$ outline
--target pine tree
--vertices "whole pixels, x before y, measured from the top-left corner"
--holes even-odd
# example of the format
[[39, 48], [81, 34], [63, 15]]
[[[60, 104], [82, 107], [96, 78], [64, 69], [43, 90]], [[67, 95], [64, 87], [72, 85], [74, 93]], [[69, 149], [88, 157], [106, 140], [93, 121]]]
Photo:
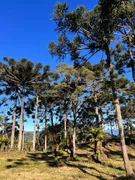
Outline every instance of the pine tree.
[[[68, 52], [70, 55], [72, 60], [74, 60], [74, 65], [77, 66], [81, 63], [90, 59], [90, 57], [100, 51], [104, 52], [106, 56], [106, 68], [109, 73], [111, 92], [112, 90], [113, 101], [116, 111], [116, 115], [117, 117], [120, 135], [120, 139], [124, 162], [125, 168], [127, 175], [134, 174], [131, 166], [129, 160], [126, 148], [124, 136], [124, 127], [123, 129], [121, 110], [118, 96], [117, 91], [115, 84], [115, 68], [113, 65], [114, 54], [113, 53], [113, 46], [110, 45], [114, 40], [114, 33], [117, 28], [117, 17], [116, 15], [119, 11], [119, 7], [123, 1], [113, 1], [100, 0], [98, 5], [91, 11], [87, 11], [85, 7], [81, 6], [77, 7], [74, 11], [70, 12], [68, 7], [66, 3], [56, 3], [55, 10], [53, 14], [53, 18], [57, 25], [56, 29], [59, 34], [58, 40], [58, 44], [51, 42], [49, 45], [50, 51], [52, 55], [56, 55], [59, 59], [64, 59]], [[68, 38], [69, 33], [70, 33], [74, 39]]]

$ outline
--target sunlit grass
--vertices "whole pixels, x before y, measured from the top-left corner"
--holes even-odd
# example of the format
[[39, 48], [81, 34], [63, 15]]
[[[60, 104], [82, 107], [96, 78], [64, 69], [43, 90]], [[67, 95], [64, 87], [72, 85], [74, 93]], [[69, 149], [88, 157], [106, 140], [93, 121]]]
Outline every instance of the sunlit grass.
[[[52, 166], [54, 159], [52, 155], [48, 153], [48, 154], [42, 153], [44, 152], [30, 153], [8, 152], [4, 153], [0, 153], [0, 180], [74, 180], [72, 179], [79, 180], [86, 180], [84, 179], [95, 180], [99, 179], [104, 180], [112, 180], [117, 177], [123, 176], [125, 175], [123, 162], [121, 157], [120, 148], [118, 144], [112, 145], [114, 146], [109, 145], [107, 146], [106, 151], [107, 152], [109, 157], [104, 163], [104, 165], [98, 164], [92, 161], [93, 162], [88, 162], [88, 158], [87, 157], [90, 151], [88, 150], [80, 150], [82, 149], [77, 150], [77, 152], [76, 161], [70, 161], [66, 160], [65, 155], [66, 155], [64, 152], [64, 156], [63, 160], [61, 155], [58, 157], [62, 159], [64, 166], [60, 167], [52, 167]], [[133, 168], [134, 170], [135, 168], [135, 150], [132, 148], [128, 148], [128, 152], [130, 152], [130, 157]]]

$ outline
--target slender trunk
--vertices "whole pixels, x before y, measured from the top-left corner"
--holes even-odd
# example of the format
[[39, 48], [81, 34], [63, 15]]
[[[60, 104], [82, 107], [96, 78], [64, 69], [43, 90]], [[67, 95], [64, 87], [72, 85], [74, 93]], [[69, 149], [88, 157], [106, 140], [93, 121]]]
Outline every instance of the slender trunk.
[[95, 138], [94, 143], [94, 152], [96, 156], [97, 150], [97, 140]]
[[95, 162], [100, 162], [100, 155], [99, 146], [99, 142], [95, 137], [94, 142], [94, 152], [93, 157]]
[[119, 131], [120, 139], [121, 148], [123, 156], [125, 170], [127, 175], [132, 175], [133, 173], [133, 172], [129, 159], [126, 146], [125, 141], [124, 132], [124, 128], [122, 122], [122, 118], [120, 105], [119, 100], [117, 96], [117, 95], [114, 84], [116, 84], [113, 81], [114, 81], [113, 77], [112, 79], [111, 77], [112, 82], [113, 82], [113, 83], [112, 88], [113, 95], [114, 101], [114, 105], [116, 110], [116, 114], [117, 118]]
[[38, 109], [38, 104], [39, 98], [40, 97], [36, 96], [36, 109], [35, 114], [34, 127], [33, 140], [33, 151], [35, 151], [36, 141], [36, 129], [37, 123]]
[[133, 174], [133, 172], [128, 156], [126, 147], [125, 143], [124, 130], [122, 122], [122, 118], [120, 105], [115, 85], [114, 72], [112, 64], [111, 56], [109, 48], [109, 46], [110, 45], [106, 44], [105, 49], [107, 57], [107, 64], [109, 65], [110, 79], [112, 86], [111, 84], [113, 98], [114, 104], [116, 110], [116, 114], [117, 118], [119, 131], [120, 139], [121, 148], [123, 156], [125, 170], [127, 175], [129, 175]]
[[95, 94], [95, 101], [96, 107], [95, 108], [96, 120], [97, 127], [99, 127], [99, 109], [97, 105], [97, 96]]
[[67, 136], [67, 116], [68, 115], [64, 114], [64, 137], [66, 140]]
[[50, 112], [51, 120], [51, 125], [54, 126], [53, 119], [53, 112], [52, 107]]
[[124, 130], [123, 126], [122, 121], [121, 111], [119, 101], [117, 98], [114, 103], [115, 103], [115, 105], [117, 116], [119, 131], [120, 139], [121, 147], [123, 155], [124, 164], [127, 176], [128, 175], [132, 175], [133, 173], [133, 172], [128, 156], [126, 147], [125, 142], [124, 134]]
[[76, 114], [77, 110], [76, 109], [76, 105], [75, 107], [73, 103], [73, 116], [74, 120], [73, 129], [73, 158], [75, 156], [76, 150], [76, 119], [77, 121]]
[[74, 127], [73, 130], [73, 158], [76, 152], [76, 127]]
[[128, 120], [127, 124], [128, 132], [128, 136], [132, 135], [131, 134], [131, 125], [129, 119]]
[[113, 131], [112, 126], [112, 122], [110, 121], [111, 133], [112, 137], [113, 135]]
[[100, 113], [101, 117], [101, 127], [104, 133], [105, 127], [105, 120], [104, 119], [102, 109], [101, 111], [101, 115]]
[[128, 141], [129, 146], [131, 143], [131, 126], [129, 122], [127, 124], [127, 129]]
[[18, 146], [18, 150], [21, 151], [22, 147], [22, 137], [23, 125], [23, 121], [24, 107], [24, 89], [22, 92], [22, 100], [21, 111], [20, 120], [20, 124], [19, 137]]
[[130, 34], [128, 37], [128, 43], [129, 45], [128, 46], [129, 54], [131, 61], [130, 60], [132, 72], [132, 77], [135, 83], [135, 62], [133, 54], [131, 47], [131, 45]]
[[46, 153], [47, 151], [47, 136], [46, 131], [47, 119], [47, 108], [45, 104], [45, 144], [44, 149]]
[[18, 94], [17, 92], [16, 95], [14, 107], [14, 113], [13, 118], [12, 127], [11, 140], [11, 145], [10, 149], [13, 149], [14, 147], [14, 142], [15, 132], [16, 118], [17, 102]]
[[25, 141], [24, 132], [25, 134], [24, 129], [24, 123], [23, 121], [23, 126], [22, 139], [22, 152], [24, 149], [24, 145]]
[[98, 115], [99, 115], [98, 111], [98, 107], [95, 108], [96, 118], [96, 123], [98, 124], [99, 123], [99, 119]]
[[131, 125], [130, 127], [130, 135], [134, 134], [133, 133], [133, 129]]
[[5, 138], [5, 127], [3, 125], [2, 133], [2, 137]]
[[45, 135], [45, 152], [47, 152], [47, 135]]

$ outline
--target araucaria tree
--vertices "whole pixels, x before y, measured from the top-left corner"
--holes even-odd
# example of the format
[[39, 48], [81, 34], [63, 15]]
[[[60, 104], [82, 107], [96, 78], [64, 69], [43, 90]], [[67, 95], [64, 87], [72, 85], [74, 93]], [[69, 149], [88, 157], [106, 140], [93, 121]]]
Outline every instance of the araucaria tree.
[[[124, 15], [123, 6], [125, 6], [126, 1], [118, 1], [120, 0], [112, 1], [100, 0], [97, 6], [93, 10], [89, 11], [83, 6], [78, 6], [74, 11], [70, 11], [68, 5], [65, 3], [57, 3], [53, 14], [53, 18], [56, 23], [56, 30], [59, 34], [58, 41], [58, 45], [53, 42], [49, 43], [49, 48], [52, 55], [56, 55], [60, 59], [64, 59], [68, 53], [73, 61], [76, 67], [80, 66], [84, 62], [88, 61], [93, 56], [97, 53], [103, 52], [105, 60], [106, 74], [108, 71], [109, 77], [109, 83], [113, 100], [113, 104], [115, 108], [117, 121], [118, 123], [121, 147], [123, 155], [124, 164], [127, 175], [133, 174], [133, 172], [128, 156], [126, 148], [124, 134], [124, 130], [122, 122], [122, 117], [121, 110], [118, 93], [118, 90], [116, 86], [116, 79], [115, 74], [117, 70], [114, 63], [114, 59], [116, 58], [115, 51], [116, 53], [118, 47], [115, 34], [118, 30], [118, 15], [122, 14], [122, 20], [124, 21], [126, 17], [126, 11]], [[131, 55], [131, 42], [127, 41], [127, 35], [126, 38], [126, 42], [128, 42], [128, 50]], [[132, 70], [134, 75], [134, 64], [132, 63]], [[130, 63], [133, 62], [130, 56], [127, 57], [131, 59]]]
[[[20, 122], [19, 135], [18, 146], [18, 150], [21, 151], [22, 149], [22, 141], [23, 133], [24, 117], [25, 101], [25, 97], [28, 95], [32, 94], [34, 87], [33, 85], [36, 83], [36, 84], [40, 82], [41, 84], [41, 73], [39, 72], [41, 68], [42, 67], [40, 63], [36, 65], [35, 65], [30, 61], [26, 59], [22, 59], [18, 62], [16, 62], [13, 58], [12, 61], [14, 64], [10, 69], [10, 66], [7, 65], [11, 63], [11, 59], [5, 58], [3, 59], [8, 62], [5, 64], [3, 64], [3, 68], [2, 72], [5, 76], [4, 80], [5, 80], [11, 83], [9, 84], [12, 86], [14, 85], [15, 87], [19, 92], [21, 99], [21, 103]], [[15, 118], [15, 117], [13, 119], [13, 128], [14, 130]], [[17, 110], [15, 109], [14, 109], [15, 112]], [[17, 90], [16, 93], [18, 93]], [[13, 146], [12, 144], [11, 148]], [[16, 108], [16, 104], [15, 107]], [[15, 116], [15, 114], [13, 115]]]
[[[99, 163], [104, 166], [108, 163], [109, 155], [118, 146], [122, 158], [126, 175], [130, 177], [135, 177], [128, 155], [129, 146], [134, 143], [135, 133], [135, 1], [131, 0], [99, 0], [96, 6], [91, 11], [82, 5], [77, 7], [75, 10], [71, 10], [67, 3], [56, 3], [52, 18], [56, 24], [55, 30], [58, 34], [58, 40], [49, 44], [49, 52], [61, 61], [56, 67], [56, 71], [51, 71], [50, 65], [44, 65], [32, 62], [24, 58], [18, 61], [12, 58], [4, 57], [0, 65], [0, 150], [5, 150], [34, 151], [28, 155], [33, 159], [35, 155], [39, 156], [35, 159], [41, 159], [40, 154], [35, 151], [45, 151], [45, 161], [48, 161], [49, 165], [60, 166], [64, 165], [77, 167], [75, 161], [71, 165], [71, 161], [87, 158], [81, 153], [80, 148], [85, 148], [84, 153], [89, 151], [87, 160], [95, 163]], [[33, 125], [33, 133], [26, 132], [27, 120], [29, 125]], [[66, 64], [67, 57], [71, 61], [70, 64]], [[83, 173], [85, 166], [80, 165]], [[109, 177], [109, 174], [104, 173], [105, 177]], [[118, 141], [121, 143], [115, 143], [113, 148], [114, 141]], [[110, 174], [110, 178], [114, 177]]]

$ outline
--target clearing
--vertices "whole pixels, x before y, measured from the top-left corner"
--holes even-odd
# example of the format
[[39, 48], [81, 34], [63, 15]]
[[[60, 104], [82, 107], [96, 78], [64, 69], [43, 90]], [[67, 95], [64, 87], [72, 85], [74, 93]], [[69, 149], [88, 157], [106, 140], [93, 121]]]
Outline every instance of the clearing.
[[[77, 152], [76, 161], [67, 161], [67, 154], [63, 152], [59, 152], [58, 158], [62, 160], [62, 167], [53, 167], [54, 163], [54, 158], [52, 154], [48, 152], [49, 153], [38, 152], [34, 153], [30, 152], [28, 153], [10, 152], [6, 152], [0, 153], [0, 180], [100, 180], [112, 180], [118, 177], [125, 176], [124, 168], [119, 143], [109, 143], [105, 148], [106, 153], [109, 158], [105, 161], [104, 165], [98, 164], [94, 162], [88, 162], [88, 154], [93, 151], [90, 148], [86, 149], [78, 149]], [[134, 147], [128, 147], [129, 156], [133, 169], [135, 169], [135, 151]]]

